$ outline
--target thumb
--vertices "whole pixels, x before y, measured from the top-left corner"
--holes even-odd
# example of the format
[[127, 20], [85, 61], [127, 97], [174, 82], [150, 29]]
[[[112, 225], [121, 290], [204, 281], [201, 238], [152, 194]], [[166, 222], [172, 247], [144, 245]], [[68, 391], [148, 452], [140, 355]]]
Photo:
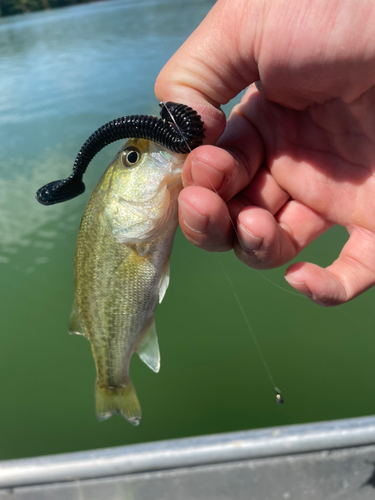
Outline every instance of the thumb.
[[256, 25], [260, 25], [259, 14], [254, 15], [254, 6], [258, 3], [239, 0], [219, 0], [199, 26], [162, 69], [155, 84], [155, 92], [158, 100], [180, 102], [193, 107], [200, 115], [205, 125], [206, 143], [214, 144], [223, 132], [225, 127], [225, 114], [221, 111], [220, 106], [227, 103], [246, 87], [259, 79], [257, 67], [254, 55], [254, 49], [256, 37]]

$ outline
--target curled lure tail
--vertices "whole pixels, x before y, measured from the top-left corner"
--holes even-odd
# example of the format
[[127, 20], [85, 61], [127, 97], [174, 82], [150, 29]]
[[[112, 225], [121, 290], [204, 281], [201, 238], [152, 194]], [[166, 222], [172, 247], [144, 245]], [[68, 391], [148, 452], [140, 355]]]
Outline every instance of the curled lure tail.
[[159, 119], [153, 116], [141, 115], [126, 116], [107, 123], [94, 132], [86, 141], [80, 150], [74, 162], [72, 174], [65, 179], [51, 182], [40, 188], [36, 194], [37, 201], [44, 205], [51, 205], [69, 200], [83, 193], [85, 188], [82, 178], [89, 164], [96, 154], [107, 145], [118, 140], [132, 137], [146, 139], [158, 143], [174, 152], [184, 154], [202, 144], [204, 136], [204, 128], [200, 116], [191, 108], [185, 105], [171, 102], [161, 103], [161, 118]]

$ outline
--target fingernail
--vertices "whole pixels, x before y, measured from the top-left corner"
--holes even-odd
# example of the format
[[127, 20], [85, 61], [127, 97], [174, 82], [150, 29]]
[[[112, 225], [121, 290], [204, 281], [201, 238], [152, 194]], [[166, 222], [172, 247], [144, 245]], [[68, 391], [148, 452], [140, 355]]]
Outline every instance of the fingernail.
[[191, 177], [194, 185], [197, 185], [218, 191], [221, 187], [224, 181], [225, 175], [224, 173], [194, 158], [191, 161]]
[[284, 276], [285, 279], [288, 283], [296, 285], [305, 286], [306, 286], [306, 283], [304, 282], [300, 282], [296, 281], [291, 278], [287, 276]]
[[203, 233], [207, 227], [208, 223], [208, 217], [200, 214], [194, 210], [188, 205], [184, 201], [179, 201], [180, 209], [180, 215], [182, 220], [187, 227], [191, 230], [197, 233]]
[[299, 286], [298, 291], [306, 296], [311, 299], [312, 297], [313, 299], [313, 294], [310, 289], [306, 284], [305, 282], [299, 282], [288, 277], [289, 276], [284, 276], [285, 280], [291, 285], [295, 285]]
[[263, 238], [257, 237], [256, 237], [250, 232], [241, 224], [238, 225], [240, 226], [238, 226], [242, 233], [245, 233], [245, 235], [242, 234], [241, 241], [241, 245], [244, 250], [254, 252], [260, 248], [263, 242]]

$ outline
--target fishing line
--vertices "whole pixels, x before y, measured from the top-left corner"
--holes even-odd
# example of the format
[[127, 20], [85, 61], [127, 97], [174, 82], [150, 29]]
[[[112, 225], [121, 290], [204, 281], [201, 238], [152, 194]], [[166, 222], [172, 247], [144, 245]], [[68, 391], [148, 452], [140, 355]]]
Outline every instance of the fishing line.
[[[284, 401], [281, 392], [276, 385], [271, 373], [270, 369], [266, 361], [250, 323], [240, 300], [235, 290], [233, 283], [226, 272], [224, 267], [221, 261], [219, 261], [220, 265], [222, 268], [224, 275], [230, 284], [236, 301], [251, 335], [254, 344], [266, 371], [271, 384], [276, 394], [276, 402], [281, 405]], [[180, 134], [189, 150], [191, 153], [191, 149], [183, 133], [176, 122], [171, 112], [165, 102], [159, 102], [160, 106], [166, 109], [172, 120], [179, 134]], [[258, 271], [261, 276], [269, 282], [284, 291], [293, 295], [300, 296], [299, 294], [290, 291], [274, 283], [263, 275]], [[229, 213], [229, 217], [234, 231], [242, 249], [246, 252], [242, 246], [238, 234], [237, 229]], [[207, 179], [214, 192], [219, 194], [208, 178]]]
[[[255, 334], [251, 326], [246, 313], [238, 296], [236, 292], [232, 281], [231, 281], [222, 264], [221, 261], [219, 261], [224, 273], [232, 288], [235, 298], [249, 330], [253, 340], [254, 344], [263, 364], [272, 386], [274, 388], [276, 395], [276, 402], [280, 405], [284, 403], [284, 400], [280, 390], [276, 385], [271, 373], [270, 369], [266, 361], [258, 342]], [[233, 228], [235, 234], [240, 245], [242, 249], [245, 253], [247, 255], [246, 251], [242, 245], [239, 237], [238, 232], [233, 220], [228, 211], [229, 219]], [[295, 293], [288, 290], [284, 289], [264, 276], [259, 270], [255, 270], [265, 279], [272, 284], [278, 288], [294, 295], [299, 295]], [[217, 195], [218, 193], [215, 188], [207, 177], [208, 182], [210, 183], [213, 190]]]
[[235, 298], [248, 328], [257, 351], [263, 364], [270, 381], [271, 385], [274, 389], [276, 393], [276, 402], [279, 404], [283, 404], [284, 401], [280, 391], [276, 385], [268, 365], [262, 352], [254, 332], [251, 326], [245, 311], [239, 298], [236, 292], [232, 281], [228, 275], [221, 261], [219, 263], [223, 271], [223, 272], [231, 287]]
[[[258, 270], [256, 269], [254, 269], [260, 276], [272, 285], [288, 294], [304, 299], [306, 299], [307, 298], [303, 295], [289, 290], [284, 288], [280, 285], [279, 285], [268, 278]], [[242, 250], [243, 248], [240, 242]]]
[[[167, 102], [163, 101], [158, 103], [161, 107], [166, 109], [174, 124], [178, 132], [181, 136], [190, 152], [192, 151], [182, 131], [176, 122], [174, 117], [167, 105]], [[271, 280], [264, 275], [258, 270], [255, 269], [264, 279], [274, 286], [287, 293], [296, 296], [300, 298], [307, 298], [302, 295], [284, 288]], [[229, 215], [232, 226], [235, 232], [242, 249], [246, 252], [242, 246], [240, 241], [238, 235], [234, 222]], [[208, 182], [210, 183], [213, 190], [216, 194], [218, 194], [216, 190], [207, 177]]]
[[[227, 273], [221, 261], [219, 261], [220, 265], [222, 268], [224, 275], [230, 284], [235, 298], [252, 338], [254, 344], [262, 362], [271, 384], [275, 391], [276, 395], [276, 402], [283, 405], [284, 401], [281, 392], [276, 385], [271, 373], [270, 369], [267, 363], [260, 347], [256, 336], [251, 326], [246, 313], [238, 296], [235, 290], [234, 285]], [[305, 296], [284, 288], [271, 280], [259, 271], [260, 270], [255, 269], [262, 278], [272, 285], [286, 293], [300, 298], [307, 299]], [[159, 104], [166, 109], [176, 129], [182, 138], [191, 153], [191, 149], [183, 133], [175, 120], [173, 115], [164, 101]], [[248, 255], [242, 244], [239, 238], [236, 226], [228, 211], [229, 218], [235, 234], [240, 245], [246, 256]], [[344, 311], [340, 308], [335, 308], [336, 311], [353, 320], [357, 319], [346, 311]], [[213, 191], [218, 194], [215, 188], [207, 176], [207, 179], [210, 184]], [[366, 320], [373, 324], [373, 320]]]
[[169, 109], [167, 105], [167, 102], [163, 101], [161, 102], [159, 102], [160, 107], [165, 108], [167, 111], [173, 122], [175, 127], [180, 135], [184, 141], [190, 153], [192, 151], [188, 142], [185, 137], [185, 136], [180, 128], [176, 122], [174, 117]]

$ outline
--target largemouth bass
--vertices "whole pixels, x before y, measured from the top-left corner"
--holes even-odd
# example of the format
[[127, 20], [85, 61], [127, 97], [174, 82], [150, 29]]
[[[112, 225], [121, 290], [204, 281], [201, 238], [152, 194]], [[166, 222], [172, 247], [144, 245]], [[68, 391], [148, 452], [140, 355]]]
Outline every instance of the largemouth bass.
[[70, 333], [78, 333], [87, 337], [91, 344], [97, 372], [96, 389], [96, 413], [99, 420], [103, 420], [118, 412], [131, 423], [137, 425], [141, 417], [141, 410], [135, 390], [129, 376], [129, 366], [132, 353], [137, 352], [142, 360], [155, 372], [159, 372], [160, 358], [154, 320], [154, 312], [158, 301], [162, 301], [169, 282], [169, 259], [178, 222], [177, 215], [177, 199], [181, 186], [181, 170], [185, 156], [171, 152], [145, 139], [133, 139], [128, 141], [105, 172], [91, 196], [84, 214], [78, 236], [75, 257], [75, 298], [69, 327]]
[[181, 169], [187, 152], [201, 144], [204, 136], [204, 127], [199, 115], [191, 108], [180, 103], [161, 103], [161, 119], [152, 116], [136, 115], [122, 117], [107, 123], [94, 132], [84, 144], [76, 157], [71, 175], [65, 179], [51, 182], [39, 189], [36, 195], [37, 200], [44, 205], [51, 205], [69, 200], [83, 193], [85, 189], [82, 177], [93, 157], [109, 143], [130, 137], [103, 175], [91, 196], [84, 214], [78, 236], [75, 257], [75, 298], [69, 324], [69, 331], [87, 337], [91, 344], [97, 372], [97, 379], [95, 389], [97, 418], [103, 420], [118, 412], [132, 424], [138, 425], [141, 417], [141, 410], [135, 390], [129, 376], [130, 361], [134, 351], [156, 373], [160, 367], [160, 356], [154, 321], [154, 312], [158, 301], [162, 301], [169, 282], [169, 260], [177, 223], [177, 198], [181, 187]]

